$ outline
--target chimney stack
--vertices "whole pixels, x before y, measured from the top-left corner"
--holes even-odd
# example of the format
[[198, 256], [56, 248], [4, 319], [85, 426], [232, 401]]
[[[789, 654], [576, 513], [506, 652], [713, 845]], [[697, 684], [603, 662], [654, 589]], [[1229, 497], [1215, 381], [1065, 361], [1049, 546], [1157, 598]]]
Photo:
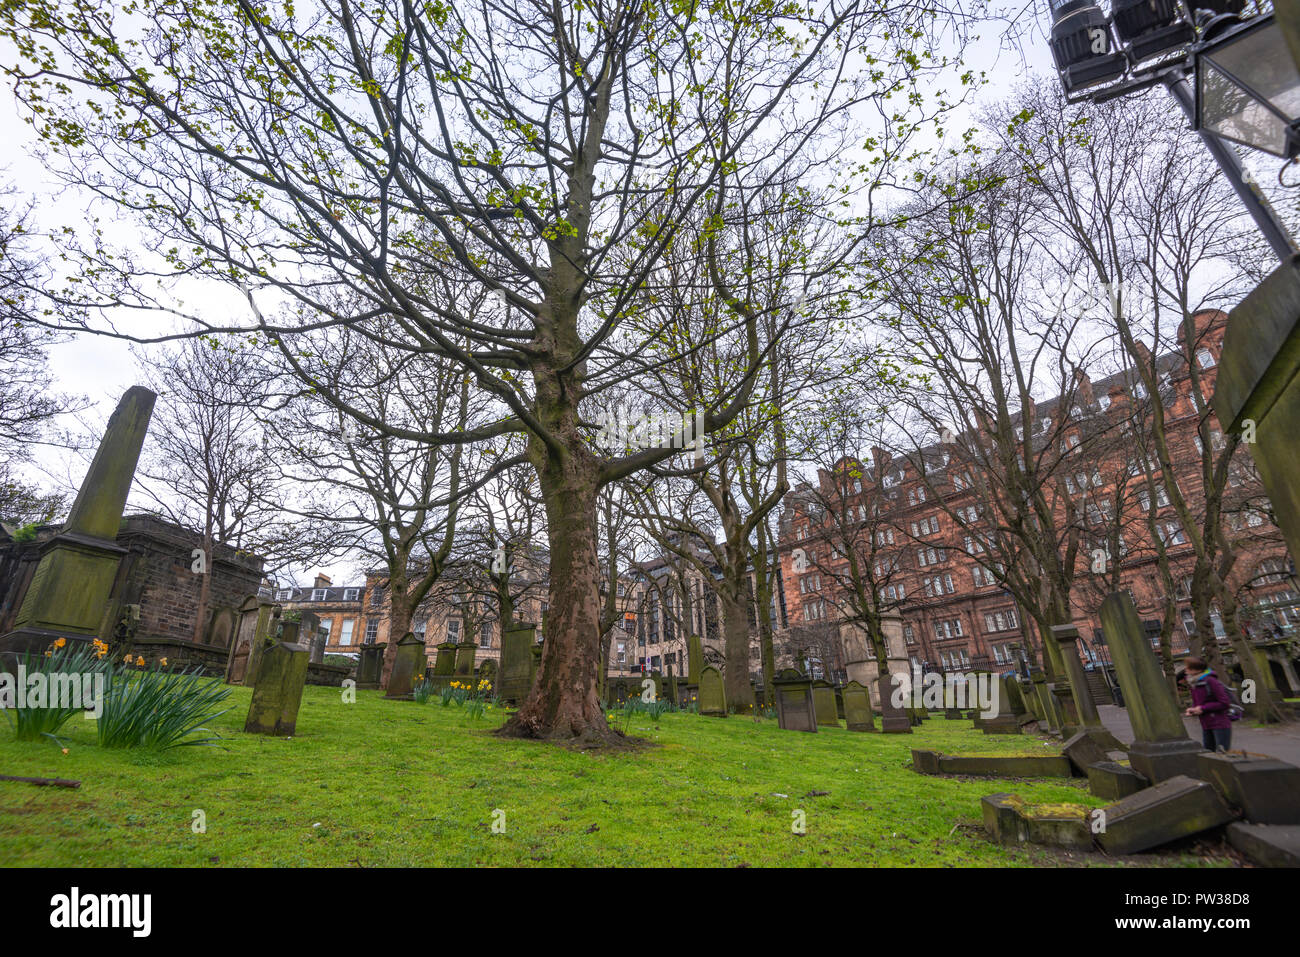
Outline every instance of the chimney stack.
[[313, 588], [326, 588], [331, 586], [331, 578], [323, 574], [318, 574], [315, 579]]

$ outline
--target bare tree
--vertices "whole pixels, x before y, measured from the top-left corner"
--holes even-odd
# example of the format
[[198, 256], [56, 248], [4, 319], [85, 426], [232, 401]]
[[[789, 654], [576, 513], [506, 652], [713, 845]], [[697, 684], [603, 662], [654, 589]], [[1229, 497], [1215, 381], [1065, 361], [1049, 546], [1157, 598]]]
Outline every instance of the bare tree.
[[[1036, 194], [1042, 218], [1065, 238], [1063, 265], [1107, 290], [1103, 317], [1135, 374], [1137, 390], [1145, 401], [1145, 429], [1155, 481], [1168, 505], [1155, 530], [1165, 544], [1190, 544], [1194, 557], [1190, 597], [1197, 628], [1192, 640], [1211, 663], [1220, 664], [1211, 607], [1219, 605], [1227, 637], [1244, 672], [1260, 689], [1267, 686], [1237, 620], [1236, 597], [1229, 583], [1237, 554], [1224, 514], [1229, 475], [1243, 466], [1239, 438], [1211, 428], [1213, 365], [1204, 347], [1222, 339], [1222, 324], [1213, 320], [1214, 308], [1245, 293], [1244, 276], [1228, 266], [1249, 246], [1250, 224], [1228, 186], [1186, 129], [1170, 121], [1161, 105], [1146, 99], [1113, 103], [1083, 111], [1067, 106], [1059, 95], [1044, 85], [1024, 91], [1002, 113], [1020, 115], [1020, 122], [992, 124], [1019, 158], [1021, 174]], [[1174, 420], [1189, 412], [1195, 417], [1197, 434], [1193, 481], [1180, 483], [1182, 449], [1176, 449], [1170, 433]], [[1277, 711], [1263, 694], [1248, 709], [1260, 720], [1280, 720]], [[1187, 389], [1170, 389], [1170, 379], [1186, 380]]]

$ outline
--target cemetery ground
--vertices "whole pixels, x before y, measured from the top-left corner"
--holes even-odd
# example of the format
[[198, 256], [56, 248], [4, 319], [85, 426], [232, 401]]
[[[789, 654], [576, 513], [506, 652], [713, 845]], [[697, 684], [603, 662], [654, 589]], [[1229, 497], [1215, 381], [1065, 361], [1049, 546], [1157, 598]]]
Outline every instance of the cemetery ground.
[[[929, 748], [951, 754], [1058, 754], [1056, 745], [1034, 736], [982, 735], [966, 722], [933, 717], [911, 734], [889, 735], [825, 728], [815, 734], [779, 731], [775, 720], [668, 713], [656, 720], [633, 714], [625, 729], [648, 746], [617, 754], [578, 752], [551, 744], [500, 738], [490, 733], [506, 716], [496, 708], [477, 720], [456, 706], [385, 701], [377, 691], [360, 691], [354, 704], [343, 704], [337, 688], [306, 687], [295, 737], [277, 738], [242, 733], [250, 690], [236, 686], [226, 713], [209, 725], [223, 737], [218, 747], [184, 747], [161, 753], [98, 748], [92, 722], [75, 716], [59, 733], [68, 753], [52, 742], [15, 742], [7, 726], [0, 728], [0, 774], [78, 780], [77, 790], [0, 781], [0, 865], [15, 866], [903, 866], [1228, 866], [1237, 863], [1221, 841], [1195, 841], [1121, 859], [1034, 847], [1003, 847], [988, 841], [981, 826], [980, 797], [1000, 791], [1013, 791], [1032, 803], [1100, 805], [1081, 780], [1010, 780], [930, 777], [911, 771], [910, 749]], [[792, 832], [795, 810], [806, 816], [806, 834]], [[494, 810], [504, 811], [504, 833], [493, 833]], [[195, 833], [196, 812], [201, 812], [206, 832]]]

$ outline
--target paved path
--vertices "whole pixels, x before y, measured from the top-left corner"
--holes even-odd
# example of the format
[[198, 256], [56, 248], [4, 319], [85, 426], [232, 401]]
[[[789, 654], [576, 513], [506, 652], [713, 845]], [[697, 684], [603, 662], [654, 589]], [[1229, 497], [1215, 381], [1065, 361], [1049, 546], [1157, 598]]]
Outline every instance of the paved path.
[[[1300, 724], [1291, 723], [1282, 727], [1259, 728], [1250, 726], [1248, 717], [1233, 723], [1232, 734], [1232, 750], [1243, 750], [1268, 755], [1300, 766]], [[1134, 737], [1127, 711], [1114, 705], [1101, 705], [1098, 709], [1103, 724], [1117, 739], [1126, 744], [1131, 743]], [[1200, 741], [1203, 734], [1196, 718], [1184, 717], [1184, 723], [1192, 740]]]

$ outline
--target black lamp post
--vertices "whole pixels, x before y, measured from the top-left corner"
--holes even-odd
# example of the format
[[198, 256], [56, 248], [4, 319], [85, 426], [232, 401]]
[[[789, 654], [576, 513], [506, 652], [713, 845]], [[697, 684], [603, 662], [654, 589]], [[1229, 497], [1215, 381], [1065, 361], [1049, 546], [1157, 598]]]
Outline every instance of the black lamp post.
[[[1245, 175], [1237, 155], [1223, 140], [1230, 140], [1286, 158], [1300, 154], [1300, 73], [1273, 15], [1241, 17], [1247, 0], [1122, 0], [1112, 0], [1109, 18], [1093, 0], [1048, 0], [1054, 18], [1050, 46], [1069, 102], [1102, 102], [1160, 84], [1175, 98], [1279, 259], [1286, 261], [1297, 249], [1257, 188]], [[1194, 92], [1188, 81], [1188, 75], [1197, 79]]]

